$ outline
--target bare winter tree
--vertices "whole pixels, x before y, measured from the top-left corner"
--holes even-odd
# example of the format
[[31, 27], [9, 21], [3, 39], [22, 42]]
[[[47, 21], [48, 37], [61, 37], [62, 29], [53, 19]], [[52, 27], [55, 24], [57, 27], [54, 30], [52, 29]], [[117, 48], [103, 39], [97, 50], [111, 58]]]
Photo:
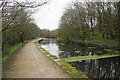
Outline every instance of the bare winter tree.
[[5, 17], [6, 19], [9, 14], [10, 14], [11, 10], [10, 12], [11, 8], [16, 7], [20, 8], [15, 12], [13, 16], [11, 16], [11, 21], [10, 19], [7, 23], [6, 21], [7, 24], [3, 26], [3, 27], [2, 31], [0, 31], [1, 32], [6, 30], [6, 29], [10, 28], [12, 23], [15, 19], [17, 15], [22, 9], [35, 8], [42, 6], [48, 3], [48, 1], [43, 2], [42, 0], [40, 3], [33, 2], [29, 2], [23, 1], [25, 2], [19, 2], [15, 0], [14, 0], [10, 2], [9, 2], [5, 0], [4, 2], [3, 0], [0, 6], [2, 9], [2, 21], [6, 20], [5, 19]]
[[1, 28], [0, 33], [2, 33], [2, 50], [3, 52], [6, 51], [6, 47], [4, 46], [9, 46], [7, 45], [11, 46], [16, 44], [20, 42], [22, 42], [23, 44], [24, 40], [26, 40], [36, 37], [39, 33], [39, 28], [33, 23], [31, 17], [30, 19], [30, 15], [28, 11], [28, 9], [34, 9], [38, 7], [40, 7], [48, 3], [48, 1], [42, 2], [44, 1], [39, 2], [39, 3], [28, 1], [29, 2], [25, 1], [21, 1], [19, 2], [16, 0], [12, 0], [14, 1], [9, 2], [6, 0], [7, 1], [2, 1], [0, 6], [2, 10], [2, 27], [1, 25], [2, 29]]

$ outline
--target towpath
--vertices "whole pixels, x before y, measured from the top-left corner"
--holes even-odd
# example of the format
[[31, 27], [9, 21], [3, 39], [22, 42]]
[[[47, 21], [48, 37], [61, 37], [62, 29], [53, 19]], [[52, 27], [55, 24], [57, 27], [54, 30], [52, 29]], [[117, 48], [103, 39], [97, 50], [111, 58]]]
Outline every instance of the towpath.
[[56, 63], [51, 60], [45, 55], [40, 51], [39, 51], [34, 42], [35, 41], [32, 41], [28, 43], [24, 45], [24, 46], [19, 52], [12, 56], [12, 57], [8, 62], [10, 63], [4, 65], [8, 68], [6, 70], [2, 69], [4, 70], [3, 74], [3, 78], [70, 78], [65, 71], [62, 70]]

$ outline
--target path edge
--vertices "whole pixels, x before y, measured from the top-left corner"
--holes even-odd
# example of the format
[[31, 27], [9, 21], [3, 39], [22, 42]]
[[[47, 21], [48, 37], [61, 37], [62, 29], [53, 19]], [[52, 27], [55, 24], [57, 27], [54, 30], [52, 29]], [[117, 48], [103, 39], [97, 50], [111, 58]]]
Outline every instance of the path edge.
[[41, 48], [40, 42], [44, 40], [41, 38], [39, 39], [34, 42], [39, 51], [40, 51], [45, 55], [51, 60], [54, 62], [63, 70], [70, 76], [73, 78], [79, 78], [85, 80], [85, 79], [90, 80], [92, 80], [87, 76], [86, 76], [84, 72], [80, 71], [79, 71], [74, 67], [73, 67], [68, 63], [66, 61], [62, 60], [59, 58], [51, 54], [42, 47]]

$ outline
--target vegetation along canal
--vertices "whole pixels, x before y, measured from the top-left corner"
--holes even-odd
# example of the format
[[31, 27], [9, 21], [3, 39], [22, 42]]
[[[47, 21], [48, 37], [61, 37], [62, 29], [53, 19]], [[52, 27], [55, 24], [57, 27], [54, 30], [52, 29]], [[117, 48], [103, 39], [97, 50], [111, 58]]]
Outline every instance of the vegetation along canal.
[[101, 48], [95, 47], [88, 47], [75, 44], [69, 43], [70, 44], [64, 43], [58, 43], [55, 39], [49, 38], [44, 38], [44, 40], [40, 43], [42, 47], [52, 54], [53, 55], [54, 55], [62, 59], [63, 60], [65, 60], [74, 67], [77, 67], [75, 68], [82, 71], [86, 73], [85, 74], [91, 78], [120, 78], [120, 66], [119, 68], [120, 64], [120, 51], [108, 49]]

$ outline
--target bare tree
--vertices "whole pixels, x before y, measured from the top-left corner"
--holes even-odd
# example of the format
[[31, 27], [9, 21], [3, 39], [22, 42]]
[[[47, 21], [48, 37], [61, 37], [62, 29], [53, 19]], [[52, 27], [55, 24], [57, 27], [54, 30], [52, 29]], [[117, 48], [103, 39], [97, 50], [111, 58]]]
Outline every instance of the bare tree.
[[13, 14], [15, 15], [10, 17], [12, 17], [10, 21], [8, 22], [7, 22], [6, 26], [4, 26], [2, 30], [1, 32], [0, 30], [0, 34], [3, 30], [4, 32], [5, 30], [10, 28], [12, 23], [15, 19], [17, 15], [22, 9], [29, 8], [35, 8], [41, 6], [42, 6], [48, 3], [48, 1], [43, 2], [39, 3], [31, 2], [19, 2], [15, 0], [12, 1], [14, 2], [10, 2], [4, 1], [2, 2], [0, 7], [2, 7], [2, 16], [3, 20], [1, 21], [5, 21], [4, 20], [8, 15], [10, 13], [10, 9], [14, 7], [19, 7], [19, 9]]

